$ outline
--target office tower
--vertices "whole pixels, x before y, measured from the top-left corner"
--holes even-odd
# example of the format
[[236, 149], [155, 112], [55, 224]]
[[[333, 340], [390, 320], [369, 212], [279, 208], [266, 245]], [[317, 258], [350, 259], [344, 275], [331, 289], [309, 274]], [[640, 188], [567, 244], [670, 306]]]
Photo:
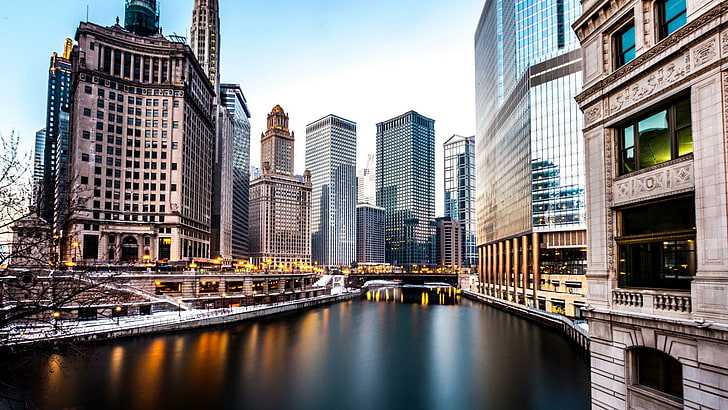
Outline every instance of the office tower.
[[459, 266], [464, 257], [463, 252], [465, 248], [463, 244], [465, 237], [465, 222], [460, 220], [454, 220], [449, 217], [440, 217], [434, 221], [436, 231], [435, 252], [436, 262], [438, 266]]
[[372, 204], [372, 205], [376, 204], [376, 156], [370, 153], [367, 157], [367, 162], [365, 167], [357, 171], [357, 202], [360, 203]]
[[71, 60], [72, 40], [66, 39], [62, 56], [54, 52], [50, 61], [48, 86], [45, 137], [43, 156], [43, 179], [39, 187], [38, 198], [38, 210], [40, 217], [56, 229], [59, 229], [64, 220], [63, 215], [59, 215], [62, 211], [56, 212], [57, 196], [61, 195], [64, 199], [67, 182], [68, 151], [69, 103], [71, 83]]
[[129, 1], [127, 5], [127, 30], [119, 26], [104, 27], [84, 22], [78, 27], [72, 61], [74, 81], [71, 91], [70, 176], [78, 185], [69, 202], [72, 212], [63, 239], [65, 260], [122, 262], [129, 263], [163, 259], [178, 261], [210, 257], [211, 191], [214, 131], [214, 90], [188, 45], [162, 37], [156, 28], [156, 7], [153, 1]]
[[434, 230], [431, 223], [434, 219], [435, 198], [434, 121], [413, 111], [410, 111], [402, 115], [377, 124], [376, 145], [376, 169], [377, 205], [386, 209], [386, 262], [402, 266], [406, 265], [434, 263], [431, 251]]
[[302, 183], [293, 175], [294, 133], [288, 129], [289, 117], [277, 104], [267, 116], [267, 130], [261, 136], [261, 176], [250, 183], [250, 250], [252, 263], [263, 266], [267, 269], [291, 269], [300, 264], [310, 264], [311, 257], [311, 174], [305, 170]]
[[726, 113], [728, 109], [728, 84], [725, 22], [728, 15], [726, 3], [689, 0], [663, 0], [651, 2], [632, 0], [625, 3], [583, 7], [584, 14], [573, 24], [584, 51], [583, 89], [576, 99], [584, 113], [584, 135], [587, 163], [588, 244], [589, 250], [587, 278], [589, 309], [586, 313], [591, 335], [592, 408], [719, 408], [728, 406], [728, 386], [725, 382], [728, 371], [728, 285], [728, 196], [726, 148]]
[[357, 220], [356, 235], [356, 250], [357, 248], [356, 260], [359, 265], [366, 264], [379, 264], [385, 262], [385, 235], [386, 213], [385, 209], [377, 206], [364, 203], [356, 205], [356, 216]]
[[445, 216], [454, 221], [462, 221], [464, 226], [461, 259], [452, 264], [468, 268], [476, 268], [477, 262], [475, 204], [475, 145], [474, 136], [468, 137], [454, 135], [444, 143], [444, 188], [445, 200], [444, 204]]
[[44, 180], [44, 169], [45, 147], [47, 135], [46, 129], [44, 128], [36, 132], [33, 160], [33, 190], [31, 200], [31, 204], [37, 208], [38, 205], [41, 201], [41, 196]]
[[220, 29], [219, 8], [217, 0], [195, 0], [194, 4], [192, 22], [190, 34], [190, 45], [204, 71], [215, 88], [216, 95], [219, 95], [220, 85], [219, 65], [220, 63]]
[[233, 119], [230, 112], [223, 107], [221, 96], [219, 67], [220, 55], [220, 35], [219, 12], [217, 0], [195, 0], [193, 10], [190, 41], [190, 45], [204, 71], [215, 90], [216, 114], [212, 190], [211, 256], [226, 264], [232, 260], [233, 237], [233, 197], [234, 171], [233, 158], [234, 130]]
[[578, 317], [583, 303], [583, 277], [586, 261], [586, 249], [583, 142], [581, 137], [582, 117], [574, 98], [581, 86], [582, 56], [577, 40], [570, 28], [577, 16], [580, 4], [577, 0], [525, 3], [514, 0], [486, 1], [475, 35], [476, 147], [476, 188], [478, 231], [479, 271], [483, 292], [504, 299], [549, 311]]
[[249, 196], [250, 174], [250, 140], [251, 128], [249, 120], [250, 114], [245, 96], [238, 84], [221, 84], [221, 103], [231, 115], [233, 127], [232, 156], [233, 177], [232, 198], [232, 258], [238, 260], [248, 260], [249, 256]]
[[347, 266], [355, 260], [357, 182], [356, 177], [356, 124], [335, 115], [328, 115], [306, 126], [306, 168], [311, 172], [312, 194], [311, 202], [312, 258], [319, 266]]

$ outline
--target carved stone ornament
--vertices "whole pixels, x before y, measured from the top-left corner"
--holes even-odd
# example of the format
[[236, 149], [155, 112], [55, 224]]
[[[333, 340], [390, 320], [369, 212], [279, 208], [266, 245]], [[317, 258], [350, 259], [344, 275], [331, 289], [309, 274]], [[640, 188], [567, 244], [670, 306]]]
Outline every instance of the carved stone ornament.
[[692, 160], [686, 160], [678, 163], [663, 167], [616, 181], [614, 185], [614, 205], [622, 205], [687, 191], [694, 189], [693, 170], [693, 164]]
[[715, 38], [714, 38], [697, 46], [693, 50], [693, 56], [694, 66], [698, 67], [709, 62], [717, 57], [717, 42]]
[[614, 113], [620, 110], [624, 107], [628, 107], [645, 99], [655, 93], [665, 89], [674, 83], [684, 78], [691, 71], [690, 56], [689, 52], [676, 59], [664, 66], [659, 68], [639, 81], [624, 88], [609, 98], [610, 104], [610, 112]]
[[601, 106], [599, 103], [589, 108], [584, 111], [584, 116], [585, 126], [589, 126], [596, 122], [602, 118], [601, 110]]

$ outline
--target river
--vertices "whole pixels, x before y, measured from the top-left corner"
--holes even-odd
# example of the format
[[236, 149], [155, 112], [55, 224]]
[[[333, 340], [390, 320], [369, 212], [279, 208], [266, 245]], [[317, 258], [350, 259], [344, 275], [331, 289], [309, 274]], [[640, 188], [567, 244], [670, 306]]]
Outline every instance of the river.
[[[9, 381], [4, 393], [43, 409], [470, 409], [589, 409], [589, 357], [566, 337], [550, 329], [469, 300], [452, 300], [434, 296], [404, 303], [392, 303], [393, 298], [375, 297], [226, 326], [89, 344], [80, 351], [26, 359], [17, 380]], [[0, 401], [0, 408], [21, 406], [19, 402]], [[395, 302], [408, 302], [402, 296]]]

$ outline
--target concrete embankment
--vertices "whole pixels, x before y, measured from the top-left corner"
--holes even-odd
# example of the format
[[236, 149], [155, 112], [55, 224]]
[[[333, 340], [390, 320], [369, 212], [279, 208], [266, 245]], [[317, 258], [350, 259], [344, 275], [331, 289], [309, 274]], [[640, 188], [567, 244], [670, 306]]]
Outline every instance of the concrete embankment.
[[478, 301], [519, 316], [560, 330], [568, 336], [581, 347], [585, 350], [589, 352], [589, 336], [587, 331], [569, 319], [561, 315], [549, 313], [544, 311], [513, 303], [471, 291], [465, 290], [461, 293], [472, 300]]
[[16, 346], [37, 343], [60, 342], [79, 342], [110, 339], [199, 328], [232, 323], [299, 310], [308, 309], [349, 300], [360, 297], [360, 292], [349, 292], [336, 295], [329, 295], [268, 305], [253, 306], [241, 308], [207, 310], [195, 310], [172, 316], [168, 314], [162, 317], [149, 316], [141, 320], [129, 321], [123, 321], [115, 325], [88, 326], [81, 328], [75, 327], [63, 327], [54, 332], [46, 331], [41, 334], [29, 334], [19, 337], [13, 337], [0, 341], [0, 346]]

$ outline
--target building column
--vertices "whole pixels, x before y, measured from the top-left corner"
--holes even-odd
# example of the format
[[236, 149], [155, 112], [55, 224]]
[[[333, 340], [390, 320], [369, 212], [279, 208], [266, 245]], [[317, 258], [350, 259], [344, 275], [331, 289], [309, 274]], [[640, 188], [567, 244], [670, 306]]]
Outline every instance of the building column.
[[504, 251], [504, 245], [502, 241], [497, 243], [497, 295], [501, 300], [503, 297], [504, 270], [504, 254], [503, 249]]
[[532, 268], [533, 278], [533, 297], [534, 303], [537, 308], [538, 302], [537, 296], [540, 285], [540, 247], [539, 234], [536, 232], [532, 232], [532, 258], [533, 264]]
[[512, 255], [513, 267], [512, 271], [513, 273], [512, 286], [514, 297], [514, 302], [518, 303], [519, 274], [520, 274], [519, 263], [520, 262], [519, 241], [517, 237], [512, 239]]
[[522, 259], [521, 266], [521, 271], [522, 281], [521, 285], [523, 294], [524, 301], [524, 305], [527, 305], [527, 294], [529, 273], [528, 268], [528, 235], [521, 236], [521, 245], [522, 249], [521, 254]]
[[505, 277], [505, 299], [510, 301], [510, 296], [509, 292], [511, 288], [510, 285], [511, 280], [512, 260], [512, 256], [511, 241], [506, 239], [505, 244], [505, 267], [504, 271]]

